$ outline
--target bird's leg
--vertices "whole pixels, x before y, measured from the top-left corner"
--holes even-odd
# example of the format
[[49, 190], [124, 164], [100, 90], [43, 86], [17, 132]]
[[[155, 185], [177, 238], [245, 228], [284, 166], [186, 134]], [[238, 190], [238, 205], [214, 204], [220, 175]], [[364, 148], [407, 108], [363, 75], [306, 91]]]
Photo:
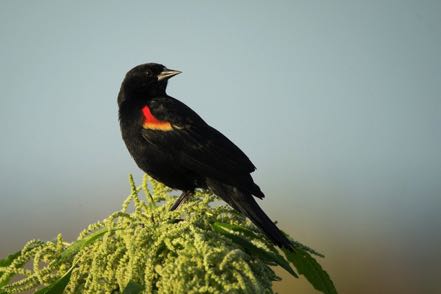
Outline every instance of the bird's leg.
[[175, 210], [191, 196], [193, 195], [193, 191], [183, 191], [183, 192], [170, 209], [170, 211], [174, 211]]

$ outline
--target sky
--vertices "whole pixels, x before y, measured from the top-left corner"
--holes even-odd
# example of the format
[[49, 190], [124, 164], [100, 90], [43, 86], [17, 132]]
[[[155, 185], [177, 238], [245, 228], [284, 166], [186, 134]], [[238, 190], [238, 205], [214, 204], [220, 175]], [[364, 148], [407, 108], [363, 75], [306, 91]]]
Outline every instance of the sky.
[[[86, 225], [101, 219], [119, 208], [129, 191], [127, 177], [130, 172], [140, 181], [142, 174], [130, 157], [121, 139], [118, 125], [116, 97], [124, 74], [137, 63], [156, 62], [184, 72], [169, 82], [168, 94], [184, 102], [238, 145], [258, 167], [253, 177], [267, 196], [260, 204], [273, 219], [294, 238], [325, 253], [326, 259], [319, 260], [331, 275], [340, 293], [440, 293], [439, 277], [441, 258], [441, 154], [441, 1], [199, 1], [43, 1], [27, 2], [3, 0], [0, 4], [0, 123], [2, 130], [0, 151], [0, 258], [15, 251], [31, 238], [50, 240], [60, 232], [72, 241]], [[279, 293], [316, 293], [303, 281], [290, 278], [281, 272], [284, 280], [274, 285]]]

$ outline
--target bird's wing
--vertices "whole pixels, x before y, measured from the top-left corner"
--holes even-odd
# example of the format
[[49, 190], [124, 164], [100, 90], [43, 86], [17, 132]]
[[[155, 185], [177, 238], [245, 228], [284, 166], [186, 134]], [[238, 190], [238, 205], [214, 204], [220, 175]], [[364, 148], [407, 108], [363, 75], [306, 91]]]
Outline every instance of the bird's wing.
[[225, 180], [232, 183], [237, 181], [237, 177], [247, 176], [256, 169], [247, 156], [233, 143], [221, 133], [207, 124], [192, 110], [183, 103], [172, 98], [161, 101], [154, 100], [150, 105], [152, 114], [160, 120], [171, 123], [172, 129], [165, 131], [143, 129], [143, 137], [151, 144], [155, 144], [160, 149], [174, 155], [178, 163], [196, 172], [200, 175]]

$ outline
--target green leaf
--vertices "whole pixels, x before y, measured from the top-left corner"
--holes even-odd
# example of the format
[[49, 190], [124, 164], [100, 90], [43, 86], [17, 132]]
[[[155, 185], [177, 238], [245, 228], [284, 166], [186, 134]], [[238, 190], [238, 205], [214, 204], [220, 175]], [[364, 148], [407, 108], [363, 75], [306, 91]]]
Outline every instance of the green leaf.
[[[224, 223], [216, 222], [216, 224], [221, 226], [232, 231], [235, 231], [243, 233], [247, 236], [251, 237], [252, 238], [261, 239], [261, 237], [255, 232], [245, 227], [239, 225]], [[295, 241], [291, 240], [293, 244], [294, 248], [304, 250], [312, 254], [320, 257], [324, 257], [324, 255], [309, 247], [297, 241]], [[276, 249], [274, 248], [273, 252]]]
[[[215, 222], [215, 225], [220, 226], [224, 229], [229, 230], [234, 232], [238, 232], [242, 233], [246, 236], [251, 238], [260, 240], [262, 238], [257, 233], [243, 226], [232, 224], [225, 223]], [[279, 255], [279, 251], [277, 250], [275, 246], [270, 246], [270, 248], [269, 248], [274, 254]]]
[[225, 223], [215, 222], [215, 225], [223, 227], [225, 229], [227, 229], [233, 231], [241, 232], [245, 234], [247, 236], [258, 239], [261, 239], [258, 235], [257, 233], [242, 226], [238, 225]]
[[125, 288], [122, 293], [123, 294], [136, 294], [141, 293], [144, 288], [143, 286], [136, 282], [132, 281], [130, 281]]
[[71, 275], [73, 269], [75, 265], [73, 265], [64, 275], [54, 282], [48, 286], [39, 290], [33, 294], [58, 294], [63, 293], [64, 290], [69, 282]]
[[[0, 267], [6, 267], [10, 265], [15, 259], [21, 255], [21, 251], [18, 251], [14, 253], [9, 255], [5, 258], [0, 260]], [[0, 273], [0, 277], [1, 275], [3, 273]]]
[[59, 261], [61, 262], [65, 260], [70, 258], [77, 253], [86, 246], [92, 243], [103, 235], [107, 232], [109, 232], [110, 231], [106, 228], [95, 231], [94, 233], [93, 233], [80, 240], [78, 240], [73, 243], [62, 252]]
[[[11, 254], [5, 258], [0, 260], [0, 267], [6, 267], [12, 264], [13, 261], [21, 255], [21, 251], [14, 252], [16, 253]], [[1, 288], [6, 285], [7, 285], [12, 275], [10, 274], [7, 278], [0, 283], [0, 288]], [[0, 278], [2, 277], [4, 273], [2, 272], [0, 272]]]
[[328, 294], [337, 294], [337, 291], [331, 279], [327, 273], [322, 268], [318, 262], [307, 252], [305, 250], [297, 249], [294, 251], [289, 251], [285, 249], [284, 252], [289, 261], [293, 263], [299, 273], [305, 276], [308, 281], [312, 284], [315, 289], [323, 293]]
[[272, 262], [279, 265], [294, 276], [298, 278], [298, 276], [289, 264], [289, 262], [281, 255], [271, 251], [270, 252], [256, 246], [249, 241], [241, 237], [230, 232], [219, 223], [214, 223], [213, 226], [214, 230], [226, 236], [232, 240], [236, 243], [240, 245], [250, 254], [258, 257], [263, 260], [267, 262]]

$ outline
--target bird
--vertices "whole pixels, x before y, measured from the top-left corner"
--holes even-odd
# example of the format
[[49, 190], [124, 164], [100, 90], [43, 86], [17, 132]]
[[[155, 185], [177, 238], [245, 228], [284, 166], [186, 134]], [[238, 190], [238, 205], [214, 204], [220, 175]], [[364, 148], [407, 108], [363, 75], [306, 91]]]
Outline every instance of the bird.
[[169, 79], [181, 73], [181, 71], [169, 69], [162, 64], [154, 63], [147, 63], [136, 66], [127, 72], [122, 82], [117, 99], [119, 120], [122, 138], [129, 152], [140, 169], [156, 180], [173, 189], [179, 190], [183, 192], [169, 210], [175, 210], [194, 194], [195, 188], [208, 189], [221, 198], [234, 209], [247, 217], [278, 247], [293, 250], [293, 244], [259, 206], [255, 198], [263, 199], [265, 196], [250, 174], [257, 169], [244, 152], [225, 136], [207, 123], [194, 111], [182, 102], [168, 95], [166, 90]]

